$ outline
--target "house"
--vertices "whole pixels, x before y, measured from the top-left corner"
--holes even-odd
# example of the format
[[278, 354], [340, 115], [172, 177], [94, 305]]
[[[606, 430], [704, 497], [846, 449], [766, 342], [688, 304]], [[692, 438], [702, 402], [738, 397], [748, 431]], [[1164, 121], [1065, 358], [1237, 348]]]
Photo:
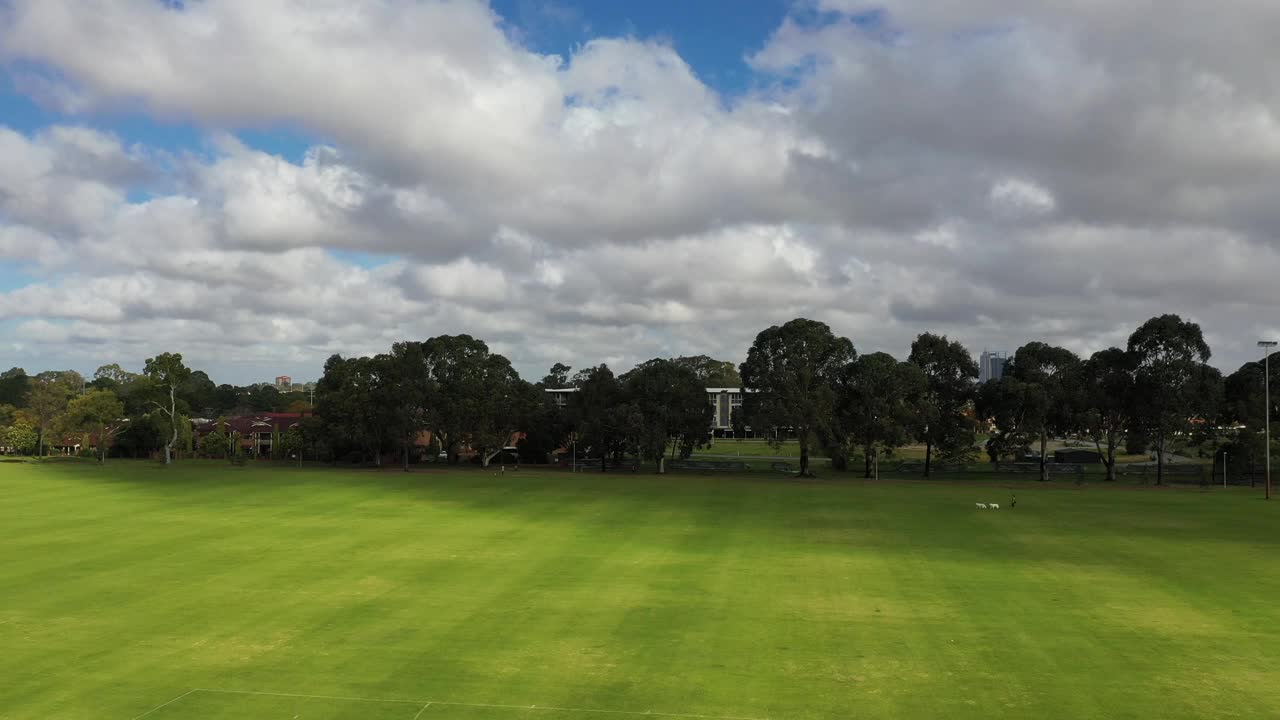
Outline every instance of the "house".
[[[46, 438], [46, 453], [53, 455], [75, 456], [85, 451], [91, 451], [95, 453], [99, 451], [101, 436], [98, 430], [75, 433], [68, 433], [58, 436], [51, 435]], [[126, 418], [117, 421], [107, 428], [107, 443], [108, 449], [114, 442], [114, 437], [125, 428], [130, 421]]]
[[96, 437], [91, 440], [87, 434], [68, 434], [58, 437], [51, 436], [46, 439], [46, 452], [51, 455], [61, 455], [65, 456], [78, 455], [82, 449], [88, 449], [96, 446]]
[[[252, 455], [261, 456], [270, 456], [272, 447], [273, 434], [277, 432], [282, 434], [299, 425], [301, 420], [310, 413], [276, 413], [267, 412], [225, 419], [226, 431], [239, 441], [240, 448]], [[201, 438], [219, 429], [219, 422], [215, 420], [196, 424], [193, 429], [197, 445]]]

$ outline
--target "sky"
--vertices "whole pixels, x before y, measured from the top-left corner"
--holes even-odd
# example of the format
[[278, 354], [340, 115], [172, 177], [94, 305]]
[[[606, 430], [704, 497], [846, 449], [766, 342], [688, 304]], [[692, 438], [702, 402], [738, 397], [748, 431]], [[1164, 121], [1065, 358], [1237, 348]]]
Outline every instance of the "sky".
[[575, 0], [279, 0], [0, 0], [0, 367], [93, 369], [114, 362], [138, 371], [146, 357], [172, 350], [222, 383], [314, 379], [328, 355], [377, 354], [396, 341], [465, 332], [483, 339], [534, 380], [555, 362], [625, 368], [651, 357], [700, 354], [741, 362], [757, 331], [799, 316], [825, 321], [862, 351], [905, 355], [920, 332], [944, 333], [978, 353], [1044, 340], [1084, 354], [1119, 344], [1147, 317], [1174, 312], [1201, 324], [1218, 367], [1229, 371], [1257, 356], [1256, 340], [1280, 334], [1280, 77], [1267, 61], [1280, 44], [1280, 2], [1229, 0], [1220, 3], [1051, 0], [817, 0], [588, 2]]

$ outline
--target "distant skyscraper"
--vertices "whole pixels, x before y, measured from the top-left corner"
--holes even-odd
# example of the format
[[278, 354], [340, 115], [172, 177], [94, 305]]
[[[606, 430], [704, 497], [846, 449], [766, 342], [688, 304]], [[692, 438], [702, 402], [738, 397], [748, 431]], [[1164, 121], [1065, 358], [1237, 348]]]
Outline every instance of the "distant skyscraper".
[[275, 386], [278, 390], [285, 391], [289, 391], [292, 385], [291, 376], [279, 376], [275, 378]]
[[984, 383], [991, 380], [997, 380], [1002, 377], [1005, 364], [1007, 360], [1006, 354], [1002, 352], [985, 351], [980, 355], [979, 370], [979, 382]]

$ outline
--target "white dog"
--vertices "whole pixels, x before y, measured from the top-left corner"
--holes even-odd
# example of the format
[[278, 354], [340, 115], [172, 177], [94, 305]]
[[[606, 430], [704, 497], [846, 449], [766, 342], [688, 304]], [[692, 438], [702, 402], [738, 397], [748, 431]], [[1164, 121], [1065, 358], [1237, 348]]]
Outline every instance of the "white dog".
[[988, 509], [988, 505], [985, 503], [975, 503], [976, 510], [977, 509], [981, 509], [983, 510]]
[[993, 503], [988, 505], [988, 508], [994, 510], [999, 510], [1001, 505]]

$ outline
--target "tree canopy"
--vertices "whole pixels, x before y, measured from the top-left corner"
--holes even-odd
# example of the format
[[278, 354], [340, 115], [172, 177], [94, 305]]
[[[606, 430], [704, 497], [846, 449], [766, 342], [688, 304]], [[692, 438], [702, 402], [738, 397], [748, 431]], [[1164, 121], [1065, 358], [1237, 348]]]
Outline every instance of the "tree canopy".
[[978, 376], [977, 364], [964, 346], [943, 336], [923, 332], [912, 344], [909, 361], [921, 368], [926, 378], [926, 391], [921, 404], [921, 438], [926, 446], [925, 475], [929, 477], [935, 448], [945, 457], [963, 458], [972, 452], [975, 440], [972, 420], [965, 414], [976, 392], [974, 382]]
[[1074, 372], [1079, 364], [1079, 358], [1069, 350], [1036, 341], [1020, 347], [1005, 370], [1005, 375], [1009, 382], [1020, 384], [1019, 391], [1026, 401], [1021, 406], [1021, 424], [1039, 439], [1040, 480], [1048, 481], [1047, 442], [1050, 435], [1064, 432], [1075, 427], [1078, 385], [1074, 381]]
[[743, 384], [740, 374], [733, 362], [717, 360], [705, 355], [696, 356], [685, 356], [674, 358], [671, 362], [692, 371], [699, 382], [705, 387], [732, 388], [739, 388]]
[[837, 378], [837, 420], [839, 441], [860, 447], [864, 460], [864, 477], [871, 477], [875, 460], [881, 455], [892, 455], [896, 449], [910, 443], [919, 431], [920, 406], [927, 387], [926, 377], [917, 365], [897, 360], [887, 353], [878, 352], [859, 357], [844, 368]]
[[1093, 440], [1106, 468], [1108, 480], [1116, 480], [1116, 450], [1122, 443], [1126, 432], [1131, 425], [1135, 407], [1135, 381], [1136, 363], [1132, 354], [1119, 348], [1112, 347], [1096, 352], [1080, 365], [1072, 381], [1077, 385], [1080, 401], [1079, 426]]
[[68, 430], [77, 430], [93, 433], [96, 445], [99, 462], [105, 463], [108, 451], [118, 430], [128, 421], [124, 416], [124, 405], [111, 390], [92, 389], [70, 401], [63, 415], [64, 428]]
[[810, 476], [809, 457], [813, 443], [832, 434], [835, 411], [835, 383], [845, 366], [852, 362], [856, 354], [852, 342], [845, 338], [836, 336], [825, 323], [804, 319], [796, 319], [779, 326], [773, 326], [759, 333], [748, 352], [747, 358], [740, 368], [743, 386], [750, 391], [744, 397], [744, 413], [752, 426], [762, 428], [786, 428], [795, 434], [800, 450], [800, 476]]
[[692, 369], [673, 360], [654, 359], [641, 364], [623, 376], [623, 393], [639, 418], [635, 442], [641, 459], [656, 462], [658, 473], [665, 472], [665, 460], [668, 449], [674, 447], [682, 458], [686, 458], [707, 439], [713, 409], [706, 400], [706, 385]]
[[32, 380], [24, 400], [24, 408], [31, 424], [37, 432], [37, 456], [44, 456], [46, 434], [66, 407], [73, 391], [66, 378], [56, 373], [41, 373]]
[[168, 466], [172, 461], [173, 448], [180, 436], [180, 410], [178, 390], [191, 375], [191, 370], [183, 364], [182, 354], [176, 353], [163, 353], [146, 360], [144, 372], [153, 384], [158, 399], [152, 399], [152, 404], [169, 419], [171, 434], [164, 446], [164, 462]]
[[1157, 455], [1157, 484], [1161, 484], [1169, 440], [1176, 434], [1187, 430], [1192, 419], [1203, 415], [1214, 402], [1210, 385], [1206, 383], [1206, 365], [1211, 353], [1198, 324], [1184, 320], [1176, 315], [1168, 314], [1146, 320], [1129, 338], [1128, 349], [1135, 364], [1134, 417], [1154, 441]]
[[585, 451], [598, 455], [602, 461], [602, 472], [607, 466], [606, 459], [632, 445], [628, 436], [629, 426], [626, 420], [631, 408], [619, 409], [625, 402], [622, 384], [606, 364], [585, 368], [574, 375], [573, 384], [577, 390], [570, 399], [568, 408], [577, 433], [577, 444]]
[[27, 375], [24, 369], [19, 367], [14, 367], [0, 374], [0, 405], [11, 405], [17, 407], [24, 407], [26, 400], [26, 396], [30, 388], [31, 379]]

